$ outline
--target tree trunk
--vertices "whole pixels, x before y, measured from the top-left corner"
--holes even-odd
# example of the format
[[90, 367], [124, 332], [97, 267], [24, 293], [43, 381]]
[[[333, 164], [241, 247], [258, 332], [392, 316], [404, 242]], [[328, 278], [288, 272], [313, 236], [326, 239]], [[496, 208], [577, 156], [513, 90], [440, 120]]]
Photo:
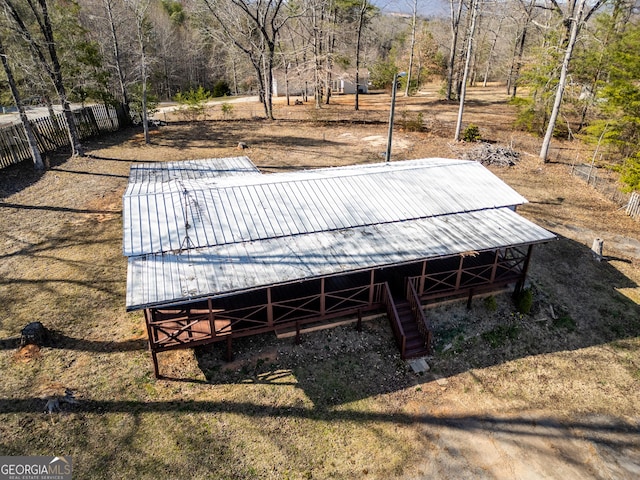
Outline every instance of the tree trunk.
[[130, 101], [126, 87], [124, 70], [122, 66], [121, 53], [116, 28], [115, 21], [113, 17], [112, 0], [103, 0], [109, 23], [116, 72], [119, 85], [122, 104], [125, 108], [127, 113], [129, 112], [129, 101]]
[[51, 60], [52, 70], [51, 74], [53, 83], [60, 100], [65, 118], [67, 122], [68, 130], [72, 153], [72, 156], [84, 156], [84, 150], [81, 143], [80, 136], [67, 96], [62, 76], [60, 63], [59, 62], [50, 18], [47, 7], [46, 0], [38, 0], [40, 6], [42, 11], [43, 29], [44, 36], [47, 41], [47, 46], [49, 54]]
[[452, 100], [452, 96], [453, 82], [455, 66], [459, 27], [463, 5], [463, 1], [459, 0], [457, 11], [454, 11], [454, 0], [450, 0], [451, 20], [451, 36], [450, 53], [448, 61], [447, 80], [446, 100]]
[[364, 25], [365, 14], [367, 9], [367, 0], [363, 0], [359, 11], [358, 26], [357, 31], [356, 54], [356, 62], [355, 85], [355, 110], [359, 112], [359, 103], [360, 81], [360, 62], [361, 44], [362, 32]]
[[539, 157], [546, 163], [548, 162], [548, 155], [551, 141], [560, 109], [567, 78], [568, 68], [573, 52], [581, 22], [583, 21], [583, 12], [585, 0], [578, 0], [577, 8], [569, 20], [571, 23], [571, 28], [569, 38], [566, 49], [561, 68], [560, 76], [555, 97], [553, 106], [542, 145]]
[[454, 140], [459, 141], [460, 137], [466, 92], [466, 87], [472, 54], [473, 48], [473, 39], [475, 31], [476, 21], [478, 10], [478, 2], [481, 0], [472, 0], [472, 6], [471, 4], [472, 14], [471, 22], [469, 30], [466, 59], [460, 93], [460, 97], [459, 110]]
[[0, 56], [14, 102], [18, 109], [20, 118], [23, 125], [34, 164], [35, 170], [44, 170], [45, 167], [38, 148], [37, 142], [22, 103], [18, 89], [11, 69], [7, 57], [2, 40], [0, 38]]
[[409, 66], [407, 74], [407, 80], [404, 95], [406, 97], [408, 97], [410, 92], [410, 87], [412, 79], [412, 74], [414, 58], [414, 52], [416, 40], [417, 9], [417, 0], [414, 0], [413, 6], [411, 35], [410, 48]]

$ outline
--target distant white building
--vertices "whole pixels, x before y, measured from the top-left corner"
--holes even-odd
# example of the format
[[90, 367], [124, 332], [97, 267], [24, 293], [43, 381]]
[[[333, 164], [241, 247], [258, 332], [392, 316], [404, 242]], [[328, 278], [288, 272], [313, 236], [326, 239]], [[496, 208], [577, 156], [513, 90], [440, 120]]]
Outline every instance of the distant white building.
[[[332, 92], [335, 94], [356, 94], [356, 86], [355, 81], [350, 78], [351, 77], [346, 75], [332, 81]], [[368, 93], [368, 72], [366, 72], [360, 76], [359, 92], [364, 94]]]
[[[274, 70], [273, 77], [273, 97], [284, 96], [287, 94], [287, 82], [289, 96], [301, 96], [306, 91], [307, 95], [312, 96], [314, 87], [312, 77], [307, 78], [303, 75], [290, 72], [287, 79], [283, 70]], [[331, 88], [333, 94], [356, 94], [355, 71], [343, 72], [334, 72]], [[359, 93], [368, 94], [369, 73], [365, 70], [360, 73], [359, 84]]]

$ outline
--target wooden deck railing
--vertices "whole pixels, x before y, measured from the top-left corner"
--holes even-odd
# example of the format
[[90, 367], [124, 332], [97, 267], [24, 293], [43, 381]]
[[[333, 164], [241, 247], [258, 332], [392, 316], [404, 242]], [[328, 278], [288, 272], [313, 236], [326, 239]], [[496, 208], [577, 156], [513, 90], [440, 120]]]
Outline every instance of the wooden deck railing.
[[401, 358], [405, 359], [406, 349], [406, 336], [399, 317], [391, 292], [390, 288], [387, 282], [376, 285], [379, 289], [379, 297], [382, 303], [385, 305], [387, 316], [391, 324], [392, 329], [396, 338], [401, 354]]
[[425, 342], [425, 346], [429, 352], [431, 352], [432, 332], [426, 316], [422, 307], [422, 305], [418, 296], [413, 282], [409, 281], [407, 283], [407, 297], [412, 313], [414, 319], [417, 325], [419, 331], [422, 335]]

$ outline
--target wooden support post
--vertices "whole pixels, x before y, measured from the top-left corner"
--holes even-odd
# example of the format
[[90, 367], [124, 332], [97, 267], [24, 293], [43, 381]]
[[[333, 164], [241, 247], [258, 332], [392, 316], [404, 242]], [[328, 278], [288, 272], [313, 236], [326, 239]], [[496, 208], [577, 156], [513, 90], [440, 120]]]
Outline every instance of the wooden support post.
[[227, 343], [226, 360], [230, 363], [233, 359], [232, 339], [232, 338], [230, 334], [227, 337], [226, 345]]
[[267, 287], [267, 322], [269, 327], [273, 327], [274, 322], [273, 313], [273, 308], [271, 291], [271, 287]]
[[427, 262], [428, 261], [424, 260], [422, 266], [422, 270], [420, 279], [419, 283], [418, 296], [422, 296], [424, 292], [425, 278], [426, 276]]
[[370, 307], [373, 303], [375, 296], [374, 288], [375, 275], [375, 271], [372, 269], [370, 272], [370, 279], [369, 300], [369, 305]]
[[323, 276], [320, 280], [320, 317], [324, 319], [325, 311], [325, 279]]
[[295, 344], [297, 345], [301, 344], [301, 337], [300, 328], [300, 324], [297, 320], [296, 323], [296, 327]]
[[215, 317], [213, 312], [213, 308], [212, 301], [209, 297], [207, 304], [208, 302], [208, 308], [209, 312], [208, 312], [211, 335], [212, 339], [216, 336], [215, 325]]
[[463, 268], [464, 256], [460, 255], [459, 267], [457, 272], [455, 288], [456, 292], [460, 288], [462, 272]]
[[472, 306], [472, 302], [474, 291], [472, 287], [469, 291], [468, 298], [466, 306], [467, 310], [470, 310]]
[[152, 359], [154, 368], [154, 374], [155, 378], [159, 379], [163, 377], [159, 374], [159, 367], [157, 357], [157, 353], [153, 350], [151, 350]]
[[499, 250], [498, 248], [495, 252], [495, 256], [494, 261], [491, 272], [490, 281], [492, 284], [495, 280], [496, 275], [497, 271], [497, 268], [499, 260]]
[[592, 250], [594, 259], [598, 261], [598, 262], [602, 261], [603, 257], [603, 245], [604, 241], [600, 238], [596, 238], [593, 242], [591, 250]]
[[362, 311], [359, 307], [357, 314], [357, 320], [356, 329], [358, 332], [362, 332]]
[[533, 245], [529, 245], [524, 263], [521, 276], [522, 278], [521, 283], [522, 281], [522, 286], [524, 286], [528, 272], [530, 261], [532, 254]]

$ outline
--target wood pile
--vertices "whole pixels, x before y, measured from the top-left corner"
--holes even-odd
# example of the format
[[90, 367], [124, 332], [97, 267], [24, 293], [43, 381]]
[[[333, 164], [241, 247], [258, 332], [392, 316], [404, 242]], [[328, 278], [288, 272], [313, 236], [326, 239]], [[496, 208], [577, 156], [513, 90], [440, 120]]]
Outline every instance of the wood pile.
[[505, 147], [482, 142], [476, 147], [468, 151], [464, 156], [465, 159], [474, 160], [486, 165], [491, 165], [505, 167], [512, 166], [516, 164], [520, 157], [519, 153], [510, 147]]

